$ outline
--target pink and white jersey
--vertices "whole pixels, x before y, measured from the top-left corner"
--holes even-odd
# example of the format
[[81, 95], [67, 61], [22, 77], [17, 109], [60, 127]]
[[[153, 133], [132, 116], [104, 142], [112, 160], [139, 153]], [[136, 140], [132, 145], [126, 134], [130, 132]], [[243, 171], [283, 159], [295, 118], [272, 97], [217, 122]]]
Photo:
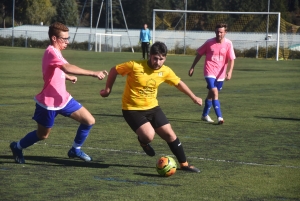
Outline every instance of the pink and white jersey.
[[216, 38], [210, 38], [212, 39], [207, 40], [201, 47], [197, 49], [198, 54], [202, 55], [206, 55], [204, 71], [204, 77], [213, 78], [215, 78], [219, 81], [223, 81], [225, 79], [226, 75], [227, 65], [229, 60], [233, 60], [236, 58], [235, 55], [233, 48], [232, 42], [228, 39], [224, 38], [224, 40], [221, 44], [216, 42]]
[[68, 63], [63, 57], [60, 50], [56, 49], [50, 44], [46, 50], [45, 49], [44, 55], [42, 61], [42, 69], [44, 84], [42, 91], [38, 94], [34, 98], [37, 104], [49, 110], [58, 110], [64, 108], [71, 98], [72, 98], [70, 94], [66, 91], [65, 74], [61, 69], [61, 65]]

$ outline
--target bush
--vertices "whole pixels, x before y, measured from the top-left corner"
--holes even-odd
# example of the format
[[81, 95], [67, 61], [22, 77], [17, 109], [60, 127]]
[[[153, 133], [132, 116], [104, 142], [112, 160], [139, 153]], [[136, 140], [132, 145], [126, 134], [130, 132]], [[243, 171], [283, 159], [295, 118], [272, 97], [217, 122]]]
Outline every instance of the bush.
[[[46, 48], [50, 44], [49, 40], [38, 40], [30, 38], [30, 37], [26, 39], [23, 35], [20, 37], [15, 37], [13, 42], [15, 47], [25, 47], [36, 48]], [[241, 50], [239, 49], [233, 49], [237, 57], [241, 57], [256, 58], [257, 51], [255, 47], [251, 47], [253, 48]], [[300, 59], [300, 51], [296, 51], [280, 48], [280, 53], [279, 57], [286, 59]], [[87, 51], [89, 43], [86, 41], [81, 43], [76, 42], [69, 44], [68, 49]], [[4, 37], [0, 36], [0, 46], [12, 46], [12, 37], [10, 36]], [[167, 50], [171, 54], [184, 54], [184, 47], [179, 45], [177, 42], [174, 49]], [[276, 58], [276, 47], [271, 45], [268, 49], [268, 58]], [[260, 58], [266, 58], [266, 47], [259, 47], [258, 56]], [[197, 49], [193, 49], [187, 46], [185, 50], [185, 55], [195, 55]], [[123, 52], [132, 52], [131, 47], [122, 47], [121, 50]], [[142, 52], [140, 44], [133, 47], [136, 52]], [[107, 49], [111, 52], [111, 46], [103, 45], [101, 47], [102, 51]], [[93, 44], [92, 46], [92, 50], [96, 50]], [[115, 50], [117, 52], [120, 50], [116, 47]]]

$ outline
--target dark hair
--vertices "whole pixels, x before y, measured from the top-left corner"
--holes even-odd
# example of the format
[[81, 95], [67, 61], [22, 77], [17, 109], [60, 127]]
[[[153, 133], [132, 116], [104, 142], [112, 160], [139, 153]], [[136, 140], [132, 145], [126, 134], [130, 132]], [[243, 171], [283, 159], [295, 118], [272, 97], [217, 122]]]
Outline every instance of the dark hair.
[[49, 28], [48, 35], [51, 42], [53, 41], [51, 39], [52, 37], [53, 36], [59, 37], [59, 34], [62, 32], [68, 32], [69, 30], [67, 26], [59, 22], [55, 22], [49, 26]]
[[158, 41], [156, 42], [151, 46], [150, 51], [150, 55], [157, 55], [159, 54], [163, 56], [167, 56], [167, 46], [162, 42]]
[[215, 30], [216, 30], [220, 28], [224, 28], [226, 32], [227, 30], [227, 24], [225, 23], [220, 23], [216, 25]]

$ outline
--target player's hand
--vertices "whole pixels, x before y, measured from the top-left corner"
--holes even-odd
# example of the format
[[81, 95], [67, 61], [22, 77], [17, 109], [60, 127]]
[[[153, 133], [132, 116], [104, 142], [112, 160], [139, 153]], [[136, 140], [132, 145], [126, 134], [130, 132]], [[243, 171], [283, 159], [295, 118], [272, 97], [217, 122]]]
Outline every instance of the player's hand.
[[141, 45], [141, 41], [139, 39], [138, 45]]
[[68, 75], [67, 79], [73, 83], [74, 85], [77, 81], [77, 77], [75, 76]]
[[227, 72], [226, 77], [225, 79], [228, 80], [230, 80], [232, 76], [232, 72]]
[[152, 45], [152, 40], [149, 41], [150, 45]]
[[202, 99], [199, 97], [195, 97], [193, 100], [194, 103], [199, 105], [202, 106]]
[[104, 79], [108, 74], [109, 73], [105, 70], [103, 71], [96, 71], [93, 76], [98, 78], [100, 80]]
[[194, 68], [190, 68], [189, 73], [188, 73], [191, 78], [194, 72]]
[[100, 91], [100, 95], [103, 97], [108, 97], [110, 93], [110, 91], [105, 89], [103, 89]]

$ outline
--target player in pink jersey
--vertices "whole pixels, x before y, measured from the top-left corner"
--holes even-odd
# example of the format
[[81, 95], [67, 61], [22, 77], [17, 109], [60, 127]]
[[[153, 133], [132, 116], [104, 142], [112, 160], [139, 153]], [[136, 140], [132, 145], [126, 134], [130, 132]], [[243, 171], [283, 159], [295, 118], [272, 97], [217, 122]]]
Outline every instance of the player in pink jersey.
[[[232, 76], [232, 73], [234, 65], [235, 54], [233, 48], [232, 42], [225, 38], [227, 31], [227, 24], [222, 23], [215, 26], [215, 31], [216, 37], [212, 38], [208, 40], [197, 50], [197, 54], [189, 71], [189, 76], [192, 76], [194, 72], [194, 68], [203, 55], [206, 55], [204, 67], [204, 76], [207, 82], [208, 94], [205, 101], [205, 107], [204, 107], [201, 119], [208, 122], [215, 122], [208, 116], [211, 106], [213, 106], [218, 119], [218, 124], [223, 124], [224, 121], [221, 110], [218, 95], [219, 92], [222, 88], [224, 80], [230, 80]], [[229, 62], [229, 70], [226, 69]]]
[[10, 146], [14, 159], [16, 163], [25, 163], [25, 161], [22, 150], [41, 140], [47, 139], [54, 124], [55, 117], [59, 114], [74, 119], [80, 123], [71, 149], [69, 150], [68, 155], [71, 158], [79, 158], [85, 161], [90, 161], [93, 159], [81, 150], [81, 147], [85, 141], [92, 127], [95, 123], [95, 120], [91, 113], [71, 96], [66, 89], [66, 79], [76, 84], [77, 77], [72, 75], [82, 75], [95, 77], [101, 80], [108, 74], [107, 71], [92, 71], [83, 69], [68, 63], [62, 56], [61, 51], [65, 49], [69, 42], [69, 29], [63, 24], [55, 21], [49, 28], [48, 35], [51, 43], [45, 51], [42, 61], [42, 69], [44, 84], [42, 91], [35, 96], [36, 108], [33, 118], [37, 123], [37, 130], [30, 132], [26, 135], [20, 141], [11, 143]]

